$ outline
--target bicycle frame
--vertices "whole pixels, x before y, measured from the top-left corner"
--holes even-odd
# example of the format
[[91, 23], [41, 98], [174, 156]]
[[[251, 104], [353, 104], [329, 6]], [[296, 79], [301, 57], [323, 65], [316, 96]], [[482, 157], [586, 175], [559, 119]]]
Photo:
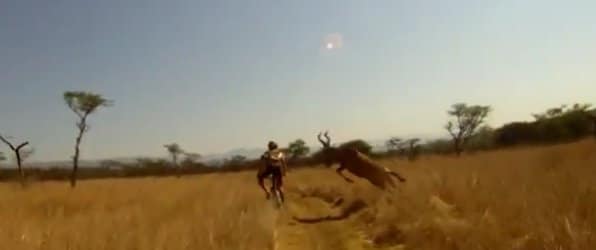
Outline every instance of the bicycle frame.
[[280, 207], [284, 202], [282, 191], [279, 189], [279, 185], [277, 179], [273, 176], [275, 175], [271, 175], [271, 184], [270, 191], [273, 195], [274, 200], [273, 201], [278, 209]]

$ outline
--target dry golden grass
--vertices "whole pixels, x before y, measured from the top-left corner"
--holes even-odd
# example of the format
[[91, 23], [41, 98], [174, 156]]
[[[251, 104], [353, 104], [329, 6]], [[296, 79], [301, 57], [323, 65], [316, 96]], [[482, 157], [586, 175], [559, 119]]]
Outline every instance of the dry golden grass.
[[[301, 204], [303, 197], [316, 197], [329, 202], [340, 196], [345, 198], [344, 208], [355, 201], [364, 201], [368, 206], [345, 221], [345, 227], [339, 226], [329, 227], [317, 232], [314, 224], [303, 232], [332, 234], [335, 229], [363, 231], [378, 248], [407, 249], [593, 249], [596, 244], [596, 145], [592, 140], [578, 143], [548, 147], [508, 150], [477, 154], [460, 158], [440, 157], [428, 157], [412, 163], [398, 160], [385, 160], [380, 163], [401, 172], [408, 180], [395, 193], [383, 193], [364, 181], [349, 184], [345, 182], [330, 169], [304, 169], [290, 172], [286, 181], [289, 201], [308, 213], [308, 205]], [[55, 182], [37, 183], [23, 191], [16, 185], [0, 184], [0, 249], [272, 249], [272, 231], [277, 227], [275, 220], [277, 216], [258, 189], [254, 173], [236, 173], [232, 174], [215, 174], [178, 178], [148, 178], [142, 179], [82, 181], [76, 190], [71, 190], [66, 183]], [[328, 210], [316, 208], [320, 216]], [[316, 240], [326, 240], [320, 234]]]
[[72, 191], [65, 182], [52, 182], [35, 184], [23, 191], [16, 185], [1, 185], [0, 190], [0, 249], [46, 249], [50, 250], [79, 249], [255, 249], [269, 249], [271, 245], [271, 234], [274, 223], [274, 216], [268, 203], [258, 202], [264, 198], [255, 187], [254, 174], [243, 173], [230, 175], [226, 174], [173, 178], [148, 178], [142, 179], [83, 181]]
[[372, 238], [381, 244], [385, 242], [404, 245], [409, 249], [592, 249], [596, 246], [596, 144], [590, 140], [567, 145], [509, 150], [478, 154], [461, 158], [430, 157], [413, 163], [392, 161], [383, 162], [385, 166], [392, 167], [403, 173], [409, 181], [395, 194], [381, 195], [376, 192], [356, 192], [352, 197], [364, 197], [371, 207], [358, 217]]

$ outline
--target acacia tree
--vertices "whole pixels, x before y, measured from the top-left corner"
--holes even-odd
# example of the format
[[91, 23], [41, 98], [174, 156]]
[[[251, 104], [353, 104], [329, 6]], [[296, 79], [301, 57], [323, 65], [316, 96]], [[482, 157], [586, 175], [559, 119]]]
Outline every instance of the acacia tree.
[[301, 139], [298, 139], [294, 141], [290, 143], [289, 143], [288, 147], [289, 155], [290, 153], [292, 159], [297, 159], [305, 156], [310, 152], [310, 148], [306, 145], [305, 141]]
[[418, 142], [420, 142], [420, 139], [418, 138], [411, 138], [413, 139], [409, 139], [405, 142], [409, 145], [408, 154], [408, 160], [412, 161], [417, 159], [416, 158], [418, 157], [419, 153], [419, 147]]
[[171, 155], [172, 159], [173, 166], [176, 168], [176, 173], [177, 177], [180, 177], [180, 173], [179, 169], [178, 160], [179, 155], [184, 154], [184, 152], [180, 146], [176, 143], [170, 143], [172, 144], [168, 144], [164, 145], [164, 146], [170, 155]]
[[100, 95], [88, 92], [78, 91], [68, 91], [63, 94], [63, 97], [68, 107], [78, 116], [79, 120], [76, 125], [78, 129], [78, 134], [75, 140], [75, 150], [73, 158], [73, 167], [70, 179], [71, 188], [76, 186], [76, 181], [78, 168], [78, 164], [80, 152], [80, 144], [82, 140], [83, 134], [89, 130], [89, 126], [87, 123], [88, 116], [93, 113], [101, 107], [106, 107], [111, 105], [112, 101], [106, 99]]
[[393, 137], [388, 140], [387, 140], [385, 144], [388, 150], [389, 151], [391, 152], [398, 151], [401, 146], [402, 140], [402, 139], [397, 137]]
[[183, 154], [184, 152], [180, 146], [176, 143], [171, 143], [173, 144], [168, 144], [164, 145], [164, 146], [172, 158], [172, 162], [174, 166], [178, 166], [178, 159], [179, 155]]
[[452, 105], [451, 110], [448, 110], [448, 115], [452, 116], [454, 120], [450, 120], [444, 127], [448, 131], [452, 138], [453, 147], [455, 152], [459, 156], [463, 150], [464, 145], [465, 145], [470, 137], [473, 136], [479, 126], [484, 123], [485, 119], [491, 111], [491, 107], [478, 105], [469, 106], [464, 103], [457, 103]]
[[589, 110], [592, 106], [592, 104], [588, 103], [576, 103], [571, 106], [567, 105], [561, 105], [558, 107], [550, 108], [545, 111], [545, 112], [534, 114], [532, 114], [536, 121], [542, 121], [553, 118], [558, 117], [574, 112], [588, 113], [589, 115]]
[[[21, 185], [24, 185], [25, 174], [23, 169], [22, 167], [22, 163], [23, 159], [24, 159], [31, 155], [33, 151], [21, 151], [21, 149], [30, 144], [27, 141], [19, 144], [16, 146], [14, 145], [4, 137], [0, 134], [0, 140], [4, 143], [14, 152], [20, 178], [20, 181]], [[0, 160], [5, 160], [4, 156], [0, 153]]]

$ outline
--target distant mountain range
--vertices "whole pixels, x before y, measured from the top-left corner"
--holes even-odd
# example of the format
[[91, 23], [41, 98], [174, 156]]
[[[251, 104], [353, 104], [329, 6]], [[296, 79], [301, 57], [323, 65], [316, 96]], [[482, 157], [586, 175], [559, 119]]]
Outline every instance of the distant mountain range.
[[259, 158], [262, 153], [267, 149], [264, 148], [236, 148], [238, 149], [233, 149], [222, 153], [205, 155], [201, 158], [203, 162], [207, 162], [221, 160], [233, 157], [233, 156], [240, 155], [244, 156], [249, 159], [254, 159]]
[[[263, 148], [258, 148], [237, 148], [225, 152], [213, 154], [203, 155], [200, 161], [206, 163], [215, 162], [233, 157], [233, 156], [240, 155], [244, 156], [249, 159], [256, 159], [267, 149]], [[125, 163], [134, 163], [138, 158], [156, 159], [164, 159], [169, 160], [169, 158], [159, 157], [148, 157], [139, 156], [135, 157], [121, 157], [105, 159], [91, 160], [80, 160], [80, 167], [97, 167], [101, 166], [101, 162], [105, 160], [110, 160]], [[70, 167], [73, 161], [67, 160], [64, 161], [54, 161], [34, 162], [26, 163], [27, 166], [40, 168], [61, 167]], [[373, 151], [386, 151], [385, 139], [379, 139], [375, 140], [366, 140], [373, 147]], [[407, 137], [403, 137], [404, 139], [409, 138], [421, 138], [421, 143], [436, 137], [426, 136], [411, 136]], [[309, 145], [312, 153], [318, 151], [321, 147], [318, 145]]]

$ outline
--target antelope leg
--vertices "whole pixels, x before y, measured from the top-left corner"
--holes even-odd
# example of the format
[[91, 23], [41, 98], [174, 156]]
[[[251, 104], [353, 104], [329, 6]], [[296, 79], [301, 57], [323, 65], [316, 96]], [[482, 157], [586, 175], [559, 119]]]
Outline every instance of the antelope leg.
[[405, 182], [406, 180], [406, 179], [402, 177], [402, 176], [397, 173], [392, 171], [385, 167], [384, 169], [386, 173], [387, 173], [395, 177], [401, 182]]
[[341, 166], [340, 167], [336, 169], [336, 172], [345, 180], [350, 183], [354, 183], [352, 182], [354, 181], [344, 175], [343, 172], [344, 169], [345, 171], [345, 167]]

